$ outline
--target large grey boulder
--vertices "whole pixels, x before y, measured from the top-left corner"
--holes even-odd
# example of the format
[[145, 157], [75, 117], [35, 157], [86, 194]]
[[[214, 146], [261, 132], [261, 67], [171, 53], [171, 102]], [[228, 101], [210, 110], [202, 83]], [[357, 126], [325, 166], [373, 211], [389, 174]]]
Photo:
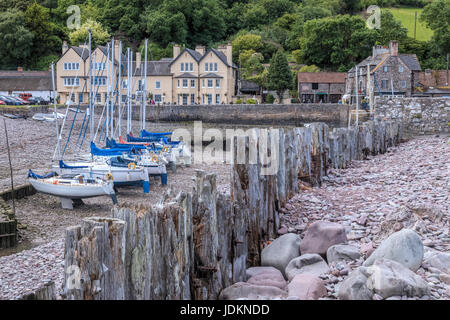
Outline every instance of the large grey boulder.
[[411, 229], [403, 229], [393, 234], [383, 241], [380, 245], [362, 265], [367, 267], [370, 266], [378, 259], [387, 259], [399, 262], [414, 272], [418, 270], [422, 263], [424, 252], [423, 244], [419, 236]]
[[366, 284], [369, 275], [365, 267], [359, 267], [352, 272], [340, 285], [338, 291], [338, 295], [339, 299], [344, 300], [372, 300], [373, 295], [372, 291], [368, 289]]
[[219, 296], [219, 300], [237, 300], [241, 299], [258, 300], [265, 300], [274, 299], [287, 298], [287, 292], [276, 287], [270, 286], [263, 286], [255, 285], [243, 282], [238, 282], [222, 290]]
[[287, 277], [288, 281], [290, 281], [298, 274], [308, 274], [313, 275], [318, 277], [322, 274], [330, 272], [330, 269], [327, 264], [322, 257], [318, 254], [305, 254], [291, 260], [285, 269], [285, 273]]
[[270, 266], [274, 267], [280, 271], [285, 278], [285, 269], [288, 263], [294, 258], [298, 257], [300, 254], [300, 245], [301, 239], [297, 234], [289, 233], [274, 240], [272, 243], [262, 250], [261, 255], [261, 266]]
[[332, 246], [328, 248], [326, 258], [327, 256], [327, 263], [349, 260], [347, 261], [351, 261], [359, 259], [361, 255], [360, 254], [360, 250], [355, 246], [344, 244], [338, 244]]
[[371, 300], [374, 294], [376, 294], [384, 299], [394, 296], [422, 297], [430, 294], [428, 283], [405, 266], [395, 261], [386, 259], [378, 259], [369, 267], [360, 267], [352, 272], [349, 277], [344, 280], [339, 287], [338, 292], [339, 299], [348, 300]]
[[430, 267], [434, 268], [440, 271], [440, 272], [450, 274], [450, 253], [446, 252], [441, 252], [436, 250], [430, 249], [428, 249], [425, 253], [422, 265], [423, 267], [428, 269]]
[[335, 223], [324, 221], [318, 221], [311, 224], [308, 228], [300, 246], [300, 250], [302, 254], [311, 253], [316, 253], [325, 256], [328, 248], [336, 244], [347, 243], [347, 239], [345, 229], [342, 225]]
[[387, 298], [393, 296], [398, 296], [421, 297], [430, 294], [428, 283], [421, 277], [413, 272], [402, 264], [392, 260], [384, 259], [379, 259], [374, 262], [374, 264], [366, 269], [370, 275], [367, 281], [367, 287], [368, 289], [384, 298]]

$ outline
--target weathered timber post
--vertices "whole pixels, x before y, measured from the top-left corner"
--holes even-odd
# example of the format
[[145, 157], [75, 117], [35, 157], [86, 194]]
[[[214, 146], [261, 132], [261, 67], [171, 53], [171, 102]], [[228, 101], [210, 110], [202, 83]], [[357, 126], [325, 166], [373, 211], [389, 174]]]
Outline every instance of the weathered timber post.
[[81, 226], [70, 227], [66, 231], [65, 254], [65, 270], [64, 293], [66, 299], [101, 300], [121, 300], [125, 298], [125, 222], [119, 219], [98, 217], [91, 217], [83, 220]]

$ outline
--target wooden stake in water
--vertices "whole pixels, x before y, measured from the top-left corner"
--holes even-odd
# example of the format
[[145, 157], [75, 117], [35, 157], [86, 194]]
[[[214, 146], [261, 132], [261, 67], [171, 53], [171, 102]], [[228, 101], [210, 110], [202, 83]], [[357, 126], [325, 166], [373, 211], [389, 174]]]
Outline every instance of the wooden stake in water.
[[9, 164], [10, 170], [11, 186], [12, 194], [13, 214], [14, 215], [13, 217], [9, 217], [11, 220], [11, 218], [15, 219], [15, 212], [16, 214], [15, 207], [15, 199], [13, 177], [13, 172], [12, 167], [10, 154], [10, 150], [8, 136], [6, 123], [5, 119], [3, 119], [4, 125], [5, 130], [6, 142], [7, 147]]

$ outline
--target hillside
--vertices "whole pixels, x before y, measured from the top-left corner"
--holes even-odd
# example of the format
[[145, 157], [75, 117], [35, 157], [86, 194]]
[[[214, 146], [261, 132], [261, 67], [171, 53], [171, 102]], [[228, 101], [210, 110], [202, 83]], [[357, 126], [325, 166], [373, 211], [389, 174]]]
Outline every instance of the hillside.
[[419, 21], [419, 17], [423, 10], [423, 8], [390, 8], [390, 10], [396, 19], [400, 21], [404, 27], [408, 29], [408, 36], [414, 37], [414, 22], [415, 12], [417, 12], [416, 40], [429, 41], [433, 35], [433, 31], [425, 26], [425, 24]]

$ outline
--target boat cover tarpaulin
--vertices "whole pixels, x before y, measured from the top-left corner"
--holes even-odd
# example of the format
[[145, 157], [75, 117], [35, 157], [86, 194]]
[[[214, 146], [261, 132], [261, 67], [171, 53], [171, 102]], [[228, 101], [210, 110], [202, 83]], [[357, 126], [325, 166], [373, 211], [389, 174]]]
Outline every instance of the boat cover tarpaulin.
[[53, 177], [57, 175], [57, 173], [55, 172], [51, 172], [45, 175], [39, 175], [35, 173], [30, 169], [29, 169], [28, 173], [28, 177], [35, 179], [45, 179]]

